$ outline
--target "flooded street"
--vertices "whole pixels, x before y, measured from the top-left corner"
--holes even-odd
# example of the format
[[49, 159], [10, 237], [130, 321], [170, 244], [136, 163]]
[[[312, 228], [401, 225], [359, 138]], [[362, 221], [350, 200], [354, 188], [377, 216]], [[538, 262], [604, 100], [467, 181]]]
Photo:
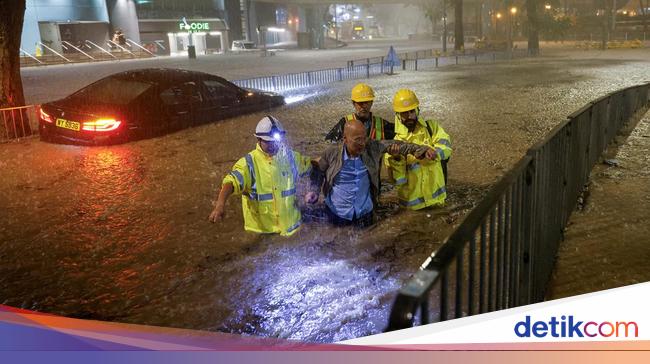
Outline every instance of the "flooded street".
[[[448, 204], [444, 209], [411, 212], [398, 209], [395, 190], [387, 189], [379, 211], [380, 221], [369, 229], [337, 228], [313, 220], [293, 237], [261, 236], [244, 232], [240, 198], [233, 196], [228, 202], [226, 219], [217, 225], [208, 222], [211, 205], [223, 177], [238, 159], [254, 148], [253, 131], [263, 112], [185, 130], [158, 138], [109, 147], [83, 147], [49, 144], [32, 139], [0, 145], [0, 214], [0, 304], [72, 317], [237, 333], [331, 343], [383, 331], [395, 292], [455, 227], [495, 181], [525, 153], [526, 149], [572, 112], [608, 92], [647, 81], [650, 70], [649, 50], [625, 50], [617, 51], [559, 53], [540, 58], [504, 63], [447, 67], [432, 71], [408, 72], [368, 80], [378, 96], [372, 111], [392, 121], [390, 102], [397, 88], [411, 88], [419, 95], [423, 115], [438, 119], [453, 139], [454, 152], [449, 165], [450, 175]], [[356, 81], [348, 81], [306, 91], [303, 100], [269, 111], [284, 123], [294, 149], [315, 157], [328, 146], [322, 137], [340, 117], [350, 112], [349, 91]]]

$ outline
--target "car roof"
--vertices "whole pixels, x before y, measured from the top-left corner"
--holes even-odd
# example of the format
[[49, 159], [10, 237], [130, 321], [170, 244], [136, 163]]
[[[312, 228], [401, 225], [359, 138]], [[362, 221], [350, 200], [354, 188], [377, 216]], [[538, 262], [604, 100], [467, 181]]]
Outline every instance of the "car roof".
[[135, 80], [158, 84], [170, 84], [192, 80], [198, 77], [221, 77], [201, 72], [180, 69], [162, 68], [145, 68], [143, 69], [139, 69], [126, 71], [114, 74], [108, 77], [113, 77], [123, 79]]

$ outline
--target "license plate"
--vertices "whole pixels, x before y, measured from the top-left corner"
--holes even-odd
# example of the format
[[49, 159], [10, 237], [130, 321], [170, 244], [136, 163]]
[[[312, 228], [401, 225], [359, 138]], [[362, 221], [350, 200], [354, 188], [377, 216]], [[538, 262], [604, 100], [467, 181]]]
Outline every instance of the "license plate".
[[59, 127], [76, 131], [80, 131], [80, 124], [79, 122], [71, 121], [59, 118], [57, 119], [56, 120], [56, 126]]

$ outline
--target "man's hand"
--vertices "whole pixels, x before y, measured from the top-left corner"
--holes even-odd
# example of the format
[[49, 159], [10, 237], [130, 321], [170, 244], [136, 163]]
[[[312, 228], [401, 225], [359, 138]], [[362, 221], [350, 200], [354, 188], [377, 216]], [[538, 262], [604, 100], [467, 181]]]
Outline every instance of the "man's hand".
[[434, 149], [430, 148], [425, 152], [424, 157], [430, 160], [434, 160], [436, 159], [438, 155], [436, 151]]
[[399, 155], [400, 149], [400, 145], [395, 143], [389, 145], [386, 151], [386, 152], [392, 156], [396, 156]]
[[313, 204], [317, 202], [319, 197], [319, 194], [315, 192], [309, 192], [305, 195], [304, 199], [307, 204]]
[[220, 222], [225, 216], [225, 208], [223, 204], [221, 204], [217, 203], [214, 208], [209, 217], [209, 221], [213, 223]]

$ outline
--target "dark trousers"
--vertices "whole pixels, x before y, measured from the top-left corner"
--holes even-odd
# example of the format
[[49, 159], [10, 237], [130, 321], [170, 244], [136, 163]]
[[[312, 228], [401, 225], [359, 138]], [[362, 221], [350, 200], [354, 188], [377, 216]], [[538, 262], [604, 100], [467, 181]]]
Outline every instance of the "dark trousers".
[[447, 185], [447, 179], [448, 174], [447, 170], [447, 166], [449, 159], [450, 158], [441, 160], [441, 164], [443, 172], [444, 177], [445, 185]]
[[343, 219], [330, 210], [329, 207], [325, 206], [325, 210], [328, 216], [328, 220], [334, 225], [339, 226], [353, 226], [357, 227], [362, 228], [368, 227], [374, 223], [374, 212], [368, 213], [360, 217], [356, 217], [352, 220]]

